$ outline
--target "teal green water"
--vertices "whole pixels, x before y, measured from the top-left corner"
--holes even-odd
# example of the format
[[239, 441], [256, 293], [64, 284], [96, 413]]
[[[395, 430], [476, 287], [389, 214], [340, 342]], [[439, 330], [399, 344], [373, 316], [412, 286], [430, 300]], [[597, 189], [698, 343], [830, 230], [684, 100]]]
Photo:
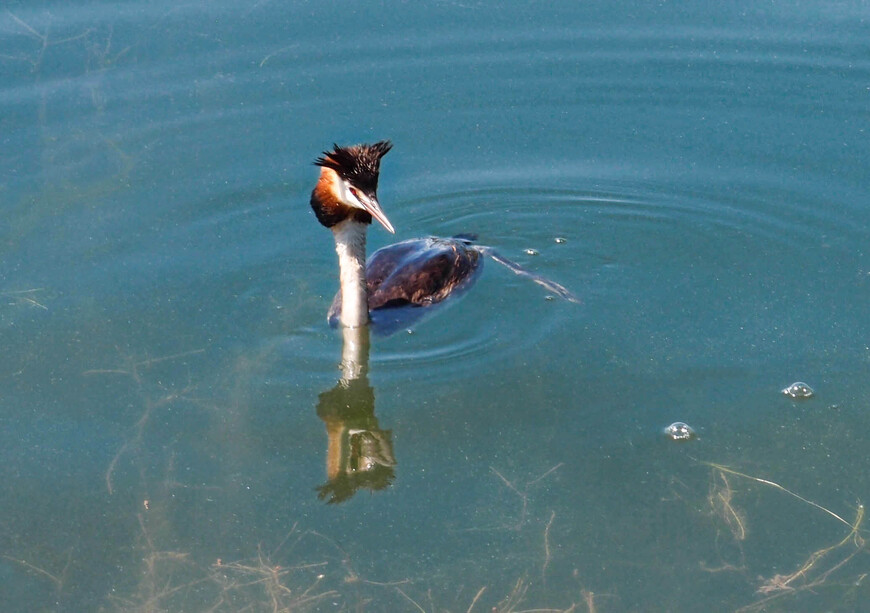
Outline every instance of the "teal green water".
[[[870, 52], [867, 3], [661, 3], [323, 2], [13, 2], [0, 9], [0, 500], [0, 600], [8, 611], [523, 611], [862, 610], [870, 595], [862, 504], [869, 499], [870, 355], [870, 209], [868, 199]], [[413, 236], [471, 233], [525, 267], [570, 287], [583, 304], [547, 299], [546, 291], [491, 261], [472, 291], [408, 331], [373, 339], [353, 360], [367, 375], [342, 375], [343, 336], [324, 321], [337, 281], [335, 252], [307, 205], [317, 172], [310, 162], [329, 146], [390, 138], [396, 147], [383, 161], [379, 195], [398, 235], [371, 228], [370, 249]], [[699, 435], [685, 444], [667, 440], [662, 429], [677, 420], [688, 423]], [[808, 382], [816, 395], [798, 402], [779, 392], [794, 381]]]

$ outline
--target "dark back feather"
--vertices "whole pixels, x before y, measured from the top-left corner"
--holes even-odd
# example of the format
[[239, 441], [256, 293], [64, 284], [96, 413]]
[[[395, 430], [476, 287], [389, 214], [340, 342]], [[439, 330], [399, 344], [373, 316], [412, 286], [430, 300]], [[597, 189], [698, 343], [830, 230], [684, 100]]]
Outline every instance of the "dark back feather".
[[[437, 304], [451, 295], [458, 294], [472, 285], [480, 272], [483, 261], [476, 247], [470, 246], [463, 240], [445, 239], [431, 237], [403, 241], [378, 250], [367, 260], [366, 277], [369, 309], [372, 313], [373, 322], [377, 323], [376, 311], [401, 307], [423, 307]], [[335, 297], [328, 315], [330, 322], [336, 322], [341, 310], [341, 291]]]

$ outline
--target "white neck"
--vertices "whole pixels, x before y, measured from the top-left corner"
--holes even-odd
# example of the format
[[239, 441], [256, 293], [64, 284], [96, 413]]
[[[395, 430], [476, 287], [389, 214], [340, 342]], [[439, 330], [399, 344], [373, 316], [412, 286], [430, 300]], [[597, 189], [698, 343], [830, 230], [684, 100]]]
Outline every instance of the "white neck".
[[340, 283], [342, 299], [340, 322], [344, 327], [357, 327], [366, 325], [369, 321], [367, 295], [365, 276], [366, 242], [367, 225], [353, 220], [348, 219], [332, 227], [339, 261], [340, 275]]

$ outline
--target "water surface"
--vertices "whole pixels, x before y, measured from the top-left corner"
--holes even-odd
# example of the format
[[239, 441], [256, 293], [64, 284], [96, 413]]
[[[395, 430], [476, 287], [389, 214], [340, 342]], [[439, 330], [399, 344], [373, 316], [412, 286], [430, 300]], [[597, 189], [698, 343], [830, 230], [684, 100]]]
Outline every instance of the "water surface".
[[[470, 610], [696, 610], [700, 601], [717, 610], [856, 610], [870, 595], [862, 505], [868, 498], [868, 301], [870, 294], [867, 109], [870, 84], [867, 6], [860, 2], [760, 5], [588, 3], [289, 3], [277, 2], [10, 2], [0, 13], [0, 191], [4, 212], [0, 232], [0, 597], [9, 610]], [[331, 144], [388, 139], [396, 146], [383, 162], [379, 196], [398, 236], [371, 228], [370, 249], [419, 235], [472, 232], [511, 259], [572, 289], [583, 304], [560, 301], [490, 260], [471, 292], [405, 332], [373, 338], [341, 366], [345, 338], [324, 321], [338, 279], [331, 239], [307, 207], [318, 155]], [[667, 440], [662, 430], [676, 420], [688, 423], [699, 437], [683, 444]], [[798, 402], [779, 390], [805, 380], [816, 395]]]

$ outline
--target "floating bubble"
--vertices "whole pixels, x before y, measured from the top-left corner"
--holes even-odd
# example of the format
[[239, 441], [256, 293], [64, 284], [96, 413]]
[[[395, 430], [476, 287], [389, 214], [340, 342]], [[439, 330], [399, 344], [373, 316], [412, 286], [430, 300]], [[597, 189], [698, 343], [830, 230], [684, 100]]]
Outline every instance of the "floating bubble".
[[689, 441], [695, 439], [697, 435], [693, 428], [684, 422], [675, 422], [664, 429], [664, 434], [673, 441]]
[[783, 394], [795, 399], [804, 399], [811, 398], [814, 394], [813, 389], [807, 384], [803, 382], [795, 382], [782, 390]]
[[565, 244], [567, 241], [567, 239], [563, 237], [556, 237], [554, 240], [556, 244]]
[[528, 255], [531, 256], [535, 256], [540, 255], [538, 251], [532, 248], [528, 248], [523, 251]]

